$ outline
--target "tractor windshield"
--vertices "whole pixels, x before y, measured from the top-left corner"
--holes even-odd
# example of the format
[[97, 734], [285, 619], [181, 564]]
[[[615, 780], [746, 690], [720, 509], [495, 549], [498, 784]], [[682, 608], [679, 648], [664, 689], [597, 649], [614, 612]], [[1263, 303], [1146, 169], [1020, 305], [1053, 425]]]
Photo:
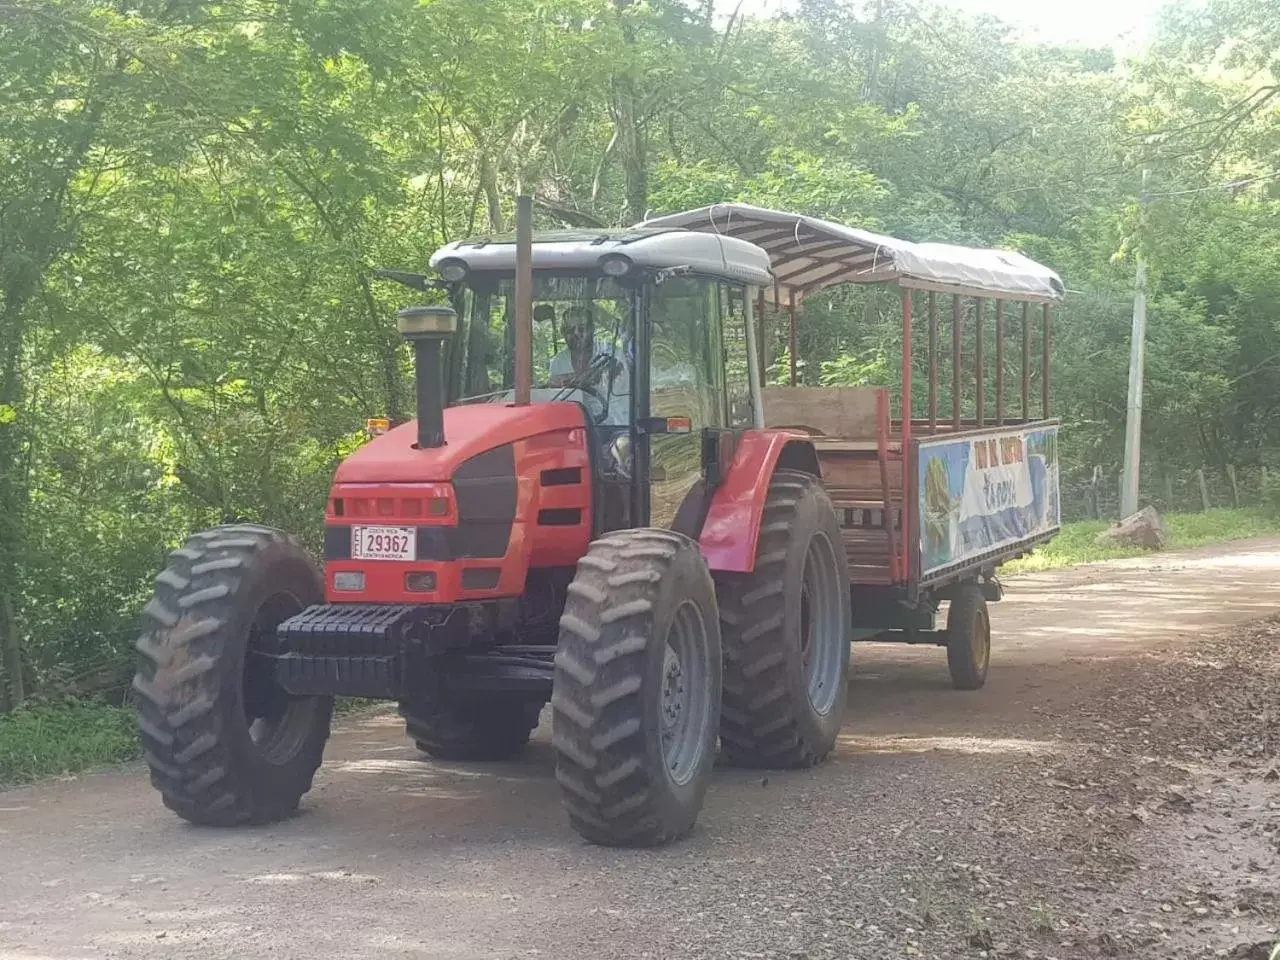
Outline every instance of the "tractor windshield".
[[[581, 402], [597, 422], [619, 425], [630, 423], [635, 292], [609, 278], [536, 273], [534, 283], [533, 362], [534, 402], [568, 401]], [[455, 403], [508, 402], [514, 395], [514, 278], [472, 275], [466, 287], [459, 331], [449, 358], [450, 399]]]

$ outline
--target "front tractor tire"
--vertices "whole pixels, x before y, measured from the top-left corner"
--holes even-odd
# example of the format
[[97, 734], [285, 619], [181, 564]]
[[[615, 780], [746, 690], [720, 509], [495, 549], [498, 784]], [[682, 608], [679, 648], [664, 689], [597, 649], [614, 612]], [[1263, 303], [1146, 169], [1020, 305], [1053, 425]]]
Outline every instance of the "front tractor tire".
[[779, 469], [771, 480], [760, 528], [754, 570], [751, 574], [723, 574], [716, 579], [725, 656], [723, 705], [720, 721], [721, 752], [728, 763], [742, 767], [783, 769], [809, 767], [822, 761], [833, 747], [842, 725], [847, 696], [852, 617], [848, 569], [838, 518], [818, 478], [807, 474]]
[[500, 761], [514, 758], [524, 749], [538, 724], [542, 701], [509, 696], [484, 698], [466, 703], [402, 701], [400, 711], [406, 722], [406, 731], [421, 751], [434, 759], [446, 761]]
[[638, 529], [615, 532], [593, 543], [579, 563], [561, 621], [552, 697], [556, 773], [572, 827], [588, 841], [609, 846], [642, 847], [668, 843], [690, 832], [700, 811], [713, 770], [721, 687], [722, 656], [714, 584], [696, 542], [668, 530]]
[[276, 625], [323, 598], [323, 576], [297, 540], [271, 528], [239, 523], [196, 534], [170, 556], [166, 567], [156, 579], [154, 596], [144, 608], [139, 667], [133, 683], [141, 737], [152, 780], [168, 808], [192, 823], [217, 827], [267, 823], [289, 817], [312, 784], [330, 729], [333, 698], [290, 696], [275, 682], [273, 652]]

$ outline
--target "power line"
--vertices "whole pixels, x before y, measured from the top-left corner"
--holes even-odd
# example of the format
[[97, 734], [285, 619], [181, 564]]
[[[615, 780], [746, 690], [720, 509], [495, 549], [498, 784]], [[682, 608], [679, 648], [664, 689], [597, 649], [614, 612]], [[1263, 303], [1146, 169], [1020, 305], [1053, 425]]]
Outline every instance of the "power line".
[[[1087, 171], [1077, 176], [1026, 186], [1021, 186], [1003, 190], [998, 193], [1006, 196], [1047, 190], [1056, 187], [1075, 185], [1082, 185], [1089, 180], [1112, 182], [1124, 180], [1141, 168], [1134, 166], [1091, 171]], [[1146, 194], [1148, 198], [1161, 198], [1196, 194], [1221, 190], [1229, 190], [1257, 183], [1280, 179], [1280, 171], [1225, 183], [1182, 190], [1166, 191]]]
[[1149, 193], [1144, 195], [1149, 199], [1189, 195], [1197, 194], [1219, 190], [1229, 190], [1261, 182], [1280, 179], [1280, 170], [1270, 174], [1219, 184], [1183, 190]]

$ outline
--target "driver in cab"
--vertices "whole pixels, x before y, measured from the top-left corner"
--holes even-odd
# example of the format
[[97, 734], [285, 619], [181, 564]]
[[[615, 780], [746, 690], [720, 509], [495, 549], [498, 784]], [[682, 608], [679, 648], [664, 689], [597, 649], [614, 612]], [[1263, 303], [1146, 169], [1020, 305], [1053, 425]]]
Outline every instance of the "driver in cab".
[[548, 376], [550, 386], [565, 389], [577, 389], [596, 397], [607, 405], [608, 414], [604, 422], [617, 425], [626, 424], [629, 419], [630, 397], [629, 374], [626, 363], [612, 343], [596, 338], [594, 312], [590, 307], [574, 306], [564, 310], [562, 329], [566, 345], [550, 362]]

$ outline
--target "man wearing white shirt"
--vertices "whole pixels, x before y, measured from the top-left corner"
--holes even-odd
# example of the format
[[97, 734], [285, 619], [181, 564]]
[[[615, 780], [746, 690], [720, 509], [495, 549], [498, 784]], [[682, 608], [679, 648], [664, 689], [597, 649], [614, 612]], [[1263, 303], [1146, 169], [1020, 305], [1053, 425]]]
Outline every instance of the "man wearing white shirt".
[[625, 359], [611, 342], [596, 339], [593, 309], [581, 306], [573, 306], [565, 309], [562, 327], [566, 345], [550, 362], [548, 374], [551, 387], [576, 388], [597, 396], [607, 404], [608, 412], [605, 422], [616, 425], [625, 424], [630, 417], [630, 375]]

